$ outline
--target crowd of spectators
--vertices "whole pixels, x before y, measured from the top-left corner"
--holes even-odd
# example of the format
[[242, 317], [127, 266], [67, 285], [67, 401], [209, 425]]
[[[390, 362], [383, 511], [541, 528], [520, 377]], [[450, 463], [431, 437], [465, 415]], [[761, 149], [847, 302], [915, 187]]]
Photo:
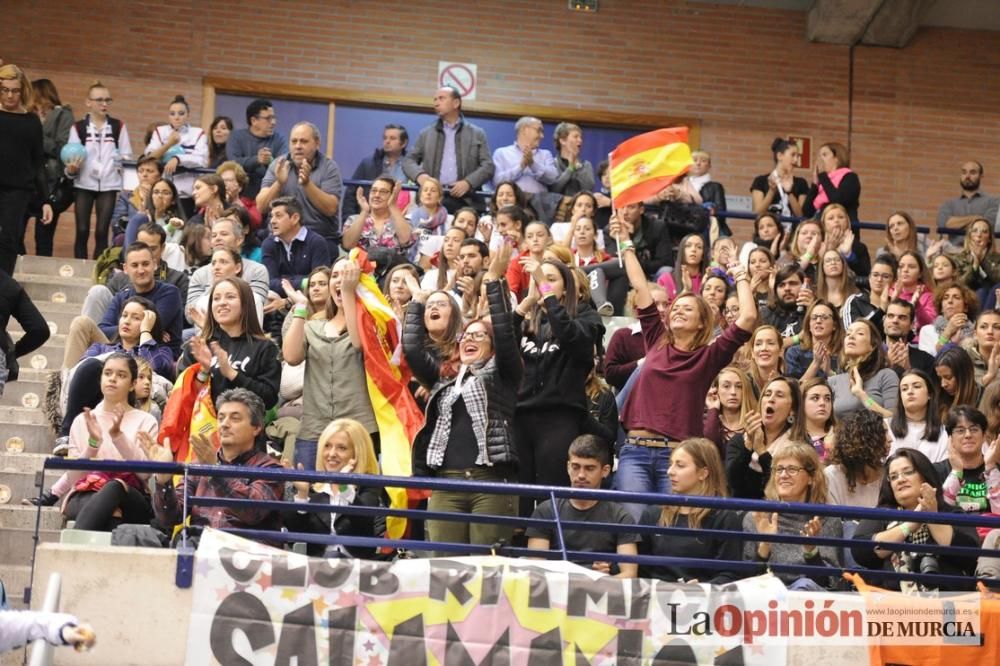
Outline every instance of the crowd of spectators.
[[[426, 421], [412, 443], [412, 474], [421, 476], [821, 504], [983, 514], [1000, 511], [1000, 313], [996, 309], [1000, 256], [996, 248], [997, 200], [981, 191], [982, 164], [962, 164], [959, 198], [942, 203], [938, 225], [958, 233], [929, 243], [902, 209], [891, 214], [874, 253], [862, 240], [857, 221], [862, 182], [840, 142], [821, 145], [810, 179], [797, 174], [798, 146], [780, 138], [772, 144], [773, 168], [752, 180], [753, 237], [740, 248], [730, 236], [723, 185], [711, 178], [711, 155], [699, 149], [687, 174], [646, 201], [611, 207], [608, 166], [580, 159], [583, 130], [571, 122], [558, 125], [549, 151], [538, 118], [519, 118], [514, 143], [491, 151], [485, 133], [463, 115], [460, 94], [446, 86], [432, 98], [437, 120], [411, 140], [404, 126], [386, 125], [379, 148], [358, 166], [346, 195], [339, 165], [320, 151], [321, 131], [309, 122], [295, 123], [287, 140], [277, 132], [274, 105], [260, 98], [247, 106], [245, 129], [220, 116], [207, 131], [193, 126], [182, 95], [167, 104], [167, 124], [153, 126], [138, 152], [136, 189], [122, 192], [122, 161], [134, 157], [126, 124], [110, 115], [111, 91], [99, 82], [88, 88], [87, 115], [77, 121], [50, 84], [9, 65], [0, 67], [0, 270], [11, 275], [30, 218], [40, 239], [50, 237], [68, 182], [76, 221], [75, 256], [85, 257], [95, 208], [98, 279], [69, 331], [62, 371], [57, 452], [77, 457], [274, 467], [378, 474], [382, 439], [369, 392], [358, 298], [361, 267], [346, 251], [364, 249], [402, 330], [402, 353]], [[997, 536], [963, 527], [906, 521], [852, 523], [831, 517], [573, 500], [540, 503], [499, 493], [439, 492], [428, 500], [433, 511], [730, 530], [755, 535], [851, 536], [917, 544], [976, 545]], [[793, 588], [820, 589], [836, 585], [838, 568], [852, 561], [870, 569], [977, 574], [976, 558], [853, 548], [609, 532], [567, 530], [563, 537], [570, 550], [826, 566], [820, 575], [785, 577]], [[112, 529], [123, 523], [150, 524], [168, 536], [184, 518], [172, 477], [68, 473], [41, 497], [88, 529]], [[195, 507], [189, 524], [371, 537], [385, 532], [384, 523], [357, 515], [247, 508]], [[365, 506], [386, 504], [382, 490], [360, 486], [191, 477], [188, 492], [199, 495]], [[423, 527], [431, 541], [474, 544], [521, 543], [540, 551], [557, 545], [554, 531], [430, 519]], [[598, 563], [586, 565], [611, 575], [720, 582], [746, 575], [725, 569]], [[191, 431], [182, 443], [158, 438], [161, 410], [175, 408], [182, 391], [188, 414], [211, 413], [216, 432]], [[10, 367], [40, 333], [31, 330], [3, 356]], [[329, 546], [326, 556], [373, 556], [372, 549]], [[605, 341], [607, 315], [633, 317]], [[981, 558], [980, 573], [996, 573], [996, 558]]]

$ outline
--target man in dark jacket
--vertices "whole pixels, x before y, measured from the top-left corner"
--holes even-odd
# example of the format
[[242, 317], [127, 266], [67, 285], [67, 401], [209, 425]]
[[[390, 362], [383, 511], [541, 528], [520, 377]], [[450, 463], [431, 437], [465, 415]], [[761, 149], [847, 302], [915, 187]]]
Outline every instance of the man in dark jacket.
[[295, 198], [285, 196], [272, 201], [269, 222], [273, 233], [262, 243], [262, 262], [267, 269], [270, 280], [270, 289], [282, 296], [287, 297], [281, 281], [287, 279], [295, 289], [300, 289], [304, 278], [308, 277], [315, 268], [332, 264], [326, 240], [316, 232], [310, 230], [302, 225], [302, 207]]
[[[357, 167], [352, 176], [352, 180], [359, 180], [370, 181], [381, 176], [387, 176], [404, 183], [407, 179], [403, 169], [403, 161], [408, 143], [408, 132], [402, 125], [394, 124], [387, 124], [383, 131], [382, 147], [375, 150], [373, 155], [362, 160]], [[359, 186], [347, 186], [342, 207], [344, 220], [360, 212], [356, 196], [356, 191]], [[364, 191], [367, 198], [369, 188], [365, 186]]]
[[413, 147], [403, 159], [403, 169], [407, 177], [421, 185], [429, 177], [436, 178], [441, 184], [446, 194], [443, 204], [453, 214], [461, 207], [472, 206], [479, 210], [484, 210], [483, 202], [475, 196], [475, 192], [485, 183], [491, 180], [495, 169], [485, 130], [465, 120], [461, 110], [462, 98], [455, 88], [446, 86], [437, 90], [434, 100], [434, 109], [439, 118], [437, 122], [423, 129], [420, 133]]

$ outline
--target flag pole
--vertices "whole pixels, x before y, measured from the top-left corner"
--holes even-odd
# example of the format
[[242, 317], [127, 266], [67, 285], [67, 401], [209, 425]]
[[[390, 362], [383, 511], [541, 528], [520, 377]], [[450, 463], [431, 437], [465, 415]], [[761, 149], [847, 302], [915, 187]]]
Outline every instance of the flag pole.
[[[617, 256], [619, 268], [623, 268], [623, 263], [621, 239], [620, 240], [620, 234], [616, 238]], [[617, 218], [617, 210], [614, 201], [613, 183], [612, 186], [609, 190], [611, 197], [612, 218]], [[612, 173], [613, 165], [612, 161], [613, 153], [608, 153], [608, 174]]]

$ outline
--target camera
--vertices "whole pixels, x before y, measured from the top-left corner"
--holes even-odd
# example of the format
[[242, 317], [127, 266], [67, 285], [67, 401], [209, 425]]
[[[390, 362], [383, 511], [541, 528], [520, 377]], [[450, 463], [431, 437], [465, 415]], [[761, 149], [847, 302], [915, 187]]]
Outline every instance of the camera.
[[922, 574], [938, 574], [940, 571], [940, 567], [938, 559], [931, 555], [925, 555], [921, 557], [919, 565], [919, 572]]

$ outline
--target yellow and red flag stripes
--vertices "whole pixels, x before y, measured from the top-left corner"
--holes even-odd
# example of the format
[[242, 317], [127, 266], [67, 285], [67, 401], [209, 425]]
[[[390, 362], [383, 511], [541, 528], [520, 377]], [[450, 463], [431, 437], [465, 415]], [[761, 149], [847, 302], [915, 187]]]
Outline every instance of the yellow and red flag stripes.
[[[402, 355], [402, 324], [381, 292], [373, 276], [373, 266], [362, 249], [354, 248], [348, 256], [361, 267], [362, 273], [356, 290], [358, 330], [362, 341], [368, 390], [380, 436], [382, 473], [391, 476], [411, 476], [411, 448], [413, 439], [423, 424], [424, 416], [407, 388], [411, 377]], [[417, 491], [415, 497], [404, 488], [387, 488], [391, 508], [406, 509], [410, 499], [419, 499], [426, 495]], [[404, 518], [387, 517], [387, 537], [400, 538], [406, 534], [407, 522]]]
[[651, 131], [626, 140], [611, 152], [609, 162], [612, 199], [615, 208], [620, 208], [649, 198], [685, 174], [692, 163], [691, 152], [688, 142], [688, 127], [679, 127]]

